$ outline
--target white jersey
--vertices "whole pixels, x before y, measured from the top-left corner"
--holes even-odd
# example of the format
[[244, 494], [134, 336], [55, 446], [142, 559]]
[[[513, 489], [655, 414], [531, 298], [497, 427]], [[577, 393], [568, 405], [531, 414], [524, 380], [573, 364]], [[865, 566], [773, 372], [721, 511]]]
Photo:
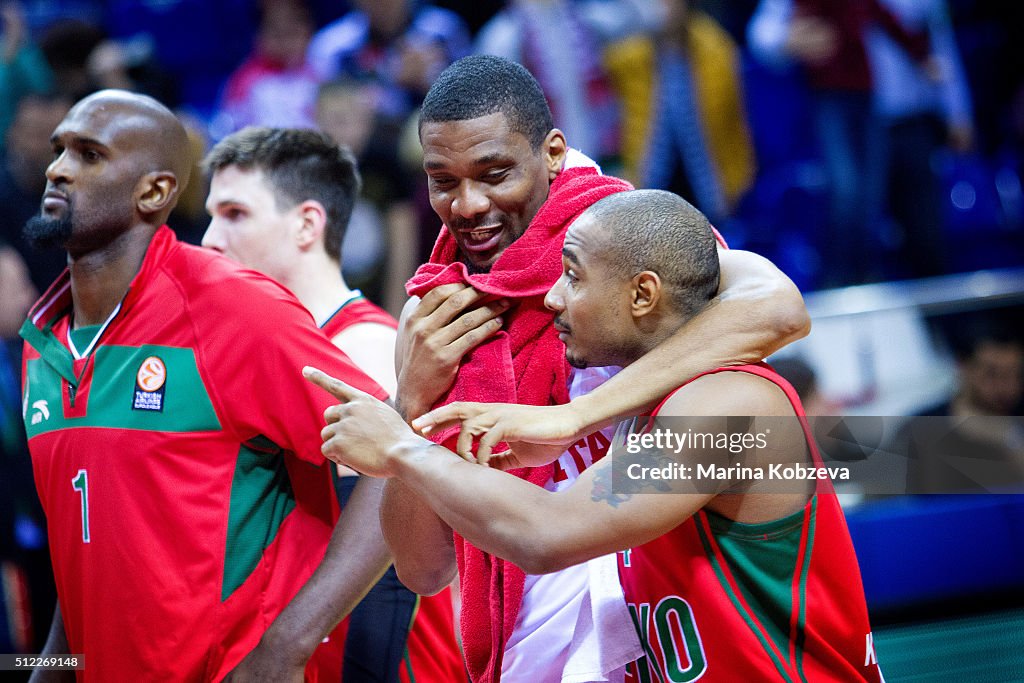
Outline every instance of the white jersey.
[[[549, 574], [526, 575], [522, 601], [514, 630], [509, 639], [503, 656], [501, 680], [505, 683], [561, 683], [614, 680], [616, 674], [596, 662], [613, 661], [613, 669], [620, 667], [642, 655], [638, 641], [633, 645], [628, 637], [621, 645], [622, 653], [602, 653], [598, 634], [592, 625], [591, 612], [593, 604], [612, 603], [613, 619], [635, 634], [615, 572], [608, 573], [603, 565], [607, 562], [614, 568], [614, 554]], [[545, 486], [548, 491], [559, 491], [569, 487], [583, 471], [607, 454], [615, 430], [612, 426], [581, 439], [560, 456], [554, 467], [554, 474]], [[571, 371], [569, 381], [569, 399], [588, 393], [614, 375], [620, 368], [598, 368]], [[600, 618], [605, 624], [609, 621], [606, 615]], [[598, 592], [605, 597], [596, 599]], [[614, 578], [596, 579], [601, 576]]]

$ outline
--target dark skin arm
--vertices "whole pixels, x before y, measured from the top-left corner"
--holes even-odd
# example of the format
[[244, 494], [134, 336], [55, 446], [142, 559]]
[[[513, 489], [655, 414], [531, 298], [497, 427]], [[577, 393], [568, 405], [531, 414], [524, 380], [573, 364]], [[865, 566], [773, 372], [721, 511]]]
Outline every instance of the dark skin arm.
[[[784, 487], [770, 480], [749, 482], [713, 479], [702, 484], [685, 480], [645, 479], [629, 474], [635, 468], [660, 468], [667, 464], [730, 463], [756, 467], [807, 461], [803, 431], [794, 419], [782, 433], [774, 433], [778, 421], [759, 422], [760, 417], [794, 415], [785, 394], [772, 383], [745, 373], [727, 373], [699, 378], [673, 395], [661, 410], [663, 416], [687, 416], [685, 425], [697, 432], [727, 433], [729, 416], [749, 417], [748, 436], [770, 429], [774, 434], [763, 447], [734, 452], [707, 441], [680, 449], [648, 447], [635, 452], [620, 451], [587, 469], [567, 490], [554, 493], [497, 470], [469, 464], [456, 455], [415, 435], [384, 402], [309, 368], [305, 376], [334, 394], [342, 403], [326, 410], [323, 453], [371, 476], [399, 478], [424, 498], [440, 517], [481, 550], [505, 558], [533, 574], [553, 572], [605, 554], [641, 545], [667, 532], [705, 506], [740, 522], [754, 523], [777, 519], [803, 507], [811, 491]], [[721, 495], [735, 486], [739, 492]], [[673, 495], [635, 495], [658, 492]]]
[[595, 390], [562, 406], [546, 407], [453, 403], [437, 409], [413, 421], [413, 426], [426, 433], [457, 420], [463, 422], [463, 429], [483, 438], [480, 453], [485, 454], [499, 441], [567, 446], [591, 431], [610, 425], [623, 418], [651, 410], [667, 394], [688, 378], [717, 367], [755, 363], [810, 332], [810, 323], [799, 292], [793, 283], [767, 260], [750, 252], [720, 249], [721, 277], [718, 296], [705, 310], [690, 320], [676, 333]]
[[[69, 645], [67, 640], [59, 601], [55, 607], [53, 619], [41, 656], [53, 656], [74, 654], [69, 652]], [[71, 670], [55, 670], [35, 669], [29, 679], [30, 683], [52, 683], [71, 682], [75, 681], [75, 673]]]
[[400, 318], [396, 360], [398, 383], [397, 410], [408, 419], [418, 417], [430, 409], [454, 383], [463, 356], [501, 329], [502, 321], [500, 315], [508, 309], [508, 301], [498, 301], [479, 304], [486, 296], [466, 285], [453, 284], [436, 287], [420, 299], [413, 297], [407, 303]]
[[301, 682], [307, 661], [324, 638], [359, 602], [390, 565], [391, 558], [383, 539], [378, 519], [384, 482], [364, 477], [360, 479], [333, 533], [323, 560], [312, 576], [266, 631], [257, 646], [232, 672], [225, 680], [235, 683], [242, 681]]
[[[406, 306], [400, 321], [396, 355], [396, 368], [399, 378], [398, 409], [403, 415], [416, 416], [428, 409], [453, 383], [463, 355], [500, 329], [499, 314], [508, 308], [499, 302], [472, 308], [483, 296], [465, 285], [446, 285], [433, 290], [421, 300], [413, 298]], [[395, 568], [400, 580], [413, 591], [425, 595], [437, 593], [450, 583], [457, 573], [452, 531], [416, 493], [396, 479], [387, 483], [380, 512], [382, 532], [394, 555]]]
[[[504, 405], [496, 420], [480, 426], [491, 446], [502, 440], [567, 446], [591, 430], [614, 423], [617, 419], [652, 408], [666, 394], [687, 378], [722, 365], [755, 362], [809, 332], [809, 320], [800, 295], [793, 283], [768, 261], [750, 252], [720, 251], [721, 281], [716, 302], [686, 324], [679, 332], [594, 392], [556, 409]], [[463, 355], [501, 328], [498, 316], [504, 309], [492, 304], [472, 309], [483, 296], [462, 284], [435, 288], [420, 302], [410, 302], [403, 313], [396, 356], [399, 368], [399, 411], [406, 420], [418, 417], [443, 395], [453, 382]], [[445, 540], [451, 529], [404, 484], [389, 483], [382, 511], [384, 533], [396, 557], [396, 568], [405, 583], [418, 592], [440, 590], [439, 580], [453, 573], [454, 559]], [[454, 403], [414, 422], [418, 428], [474, 417], [470, 412], [497, 408]], [[427, 547], [436, 549], [436, 554], [425, 555]]]

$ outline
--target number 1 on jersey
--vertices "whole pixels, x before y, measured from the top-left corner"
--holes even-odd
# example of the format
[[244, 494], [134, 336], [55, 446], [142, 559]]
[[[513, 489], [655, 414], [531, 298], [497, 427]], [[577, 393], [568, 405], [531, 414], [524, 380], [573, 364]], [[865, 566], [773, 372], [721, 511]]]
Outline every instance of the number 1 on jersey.
[[86, 469], [80, 469], [72, 480], [73, 489], [81, 495], [82, 525], [82, 531], [83, 543], [90, 543], [88, 504], [88, 478]]

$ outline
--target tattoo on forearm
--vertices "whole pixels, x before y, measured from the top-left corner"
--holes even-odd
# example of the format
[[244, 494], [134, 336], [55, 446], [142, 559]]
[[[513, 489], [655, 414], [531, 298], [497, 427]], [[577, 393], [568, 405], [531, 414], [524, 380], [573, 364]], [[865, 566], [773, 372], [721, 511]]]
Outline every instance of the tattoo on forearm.
[[602, 467], [596, 471], [591, 495], [593, 501], [598, 502], [605, 501], [611, 506], [617, 508], [621, 503], [625, 502], [631, 498], [633, 494], [618, 494], [614, 492], [612, 483], [613, 481], [613, 472], [614, 462], [611, 467]]
[[616, 508], [632, 498], [635, 493], [669, 492], [672, 488], [666, 481], [655, 479], [637, 479], [627, 476], [627, 470], [632, 465], [637, 464], [644, 468], [655, 468], [664, 467], [675, 459], [657, 450], [646, 450], [636, 454], [614, 453], [596, 466], [591, 498], [596, 502], [603, 501]]

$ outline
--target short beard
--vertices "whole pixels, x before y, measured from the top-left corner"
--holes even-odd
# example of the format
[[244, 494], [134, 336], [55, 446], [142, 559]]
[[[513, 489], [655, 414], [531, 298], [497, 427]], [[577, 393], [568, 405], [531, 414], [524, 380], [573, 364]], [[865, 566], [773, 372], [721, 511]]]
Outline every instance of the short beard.
[[490, 273], [490, 266], [484, 267], [478, 266], [474, 264], [468, 259], [464, 258], [462, 262], [466, 267], [468, 275], [478, 275]]
[[570, 354], [571, 353], [566, 352], [566, 360], [571, 367], [582, 370], [588, 368], [590, 365], [584, 358]]
[[26, 241], [35, 249], [41, 249], [63, 248], [72, 235], [72, 217], [70, 209], [60, 218], [49, 218], [39, 214], [32, 217], [28, 220], [23, 228], [22, 234]]

